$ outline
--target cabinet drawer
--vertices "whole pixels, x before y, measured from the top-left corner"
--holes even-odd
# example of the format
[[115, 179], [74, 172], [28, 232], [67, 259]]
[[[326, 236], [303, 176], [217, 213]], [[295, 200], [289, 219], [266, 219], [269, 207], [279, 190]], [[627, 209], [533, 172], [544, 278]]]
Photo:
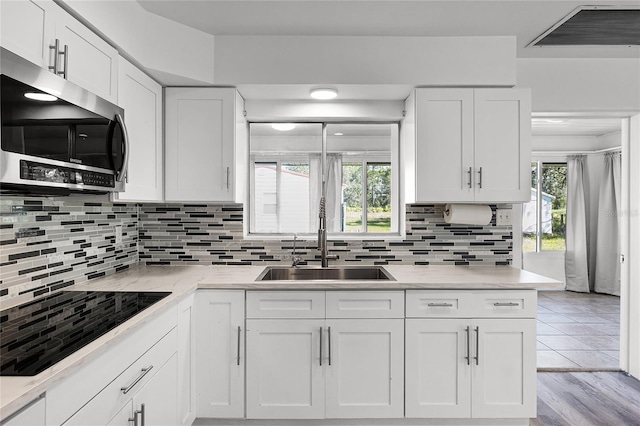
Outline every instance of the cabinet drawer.
[[248, 291], [246, 295], [246, 308], [247, 318], [325, 318], [325, 291]]
[[465, 292], [457, 291], [408, 290], [406, 293], [406, 318], [415, 318], [422, 317], [426, 318], [435, 317], [461, 317], [470, 315], [470, 307]]
[[122, 334], [129, 334], [113, 344], [109, 350], [94, 359], [83, 364], [81, 369], [49, 390], [46, 395], [47, 403], [46, 417], [48, 425], [60, 425], [94, 397], [152, 347], [176, 326], [177, 311], [175, 306], [150, 316], [144, 320], [145, 324], [133, 332], [123, 328]]
[[503, 291], [478, 291], [470, 293], [469, 296], [474, 317], [487, 317], [498, 318], [502, 317], [523, 318], [535, 318], [537, 309], [537, 292], [534, 290], [525, 291], [517, 290], [505, 290]]
[[404, 292], [400, 291], [328, 291], [326, 294], [326, 318], [404, 318]]
[[114, 417], [133, 395], [145, 385], [175, 353], [177, 348], [177, 331], [175, 328], [121, 374], [79, 411], [66, 422], [63, 426], [81, 426], [94, 423], [105, 424]]

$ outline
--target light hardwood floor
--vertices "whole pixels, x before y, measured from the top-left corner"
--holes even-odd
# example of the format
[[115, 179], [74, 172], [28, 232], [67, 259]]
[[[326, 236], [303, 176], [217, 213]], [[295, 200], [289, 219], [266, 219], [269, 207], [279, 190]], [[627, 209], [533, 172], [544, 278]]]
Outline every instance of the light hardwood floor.
[[619, 372], [540, 372], [538, 376], [538, 399], [537, 418], [530, 421], [530, 426], [634, 426], [640, 425], [640, 381], [634, 378]]

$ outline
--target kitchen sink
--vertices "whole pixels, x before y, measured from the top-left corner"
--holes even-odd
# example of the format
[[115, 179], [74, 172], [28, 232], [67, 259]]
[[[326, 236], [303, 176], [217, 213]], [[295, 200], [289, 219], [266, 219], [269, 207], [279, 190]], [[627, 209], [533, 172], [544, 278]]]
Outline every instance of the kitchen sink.
[[266, 267], [264, 271], [259, 275], [256, 281], [267, 281], [276, 280], [299, 281], [338, 280], [381, 280], [396, 281], [383, 267], [368, 267], [338, 266], [325, 268], [315, 267]]

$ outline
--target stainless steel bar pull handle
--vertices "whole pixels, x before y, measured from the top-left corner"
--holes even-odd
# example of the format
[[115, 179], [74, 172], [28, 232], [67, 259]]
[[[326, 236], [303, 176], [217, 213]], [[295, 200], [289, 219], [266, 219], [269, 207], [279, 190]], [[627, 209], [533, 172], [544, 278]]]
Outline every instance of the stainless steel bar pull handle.
[[472, 186], [472, 167], [469, 167], [468, 172], [467, 170], [468, 176], [468, 186], [471, 190]]
[[58, 69], [59, 47], [59, 39], [55, 39], [54, 44], [49, 46], [49, 50], [53, 50], [53, 65], [49, 65], [48, 68], [52, 72], [57, 75], [58, 73]]
[[64, 45], [64, 51], [60, 52], [57, 53], [64, 56], [64, 66], [63, 70], [61, 70], [57, 71], [57, 74], [62, 76], [64, 79], [68, 79], [68, 58], [69, 56], [68, 51], [69, 53], [68, 45]]
[[482, 188], [482, 183], [483, 169], [484, 168], [480, 167], [478, 172], [479, 174], [479, 180], [478, 182], [479, 188]]
[[476, 355], [474, 358], [476, 362], [476, 365], [479, 365], [479, 326], [475, 328], [476, 336]]
[[230, 167], [227, 167], [226, 170], [226, 188], [229, 189], [230, 187]]
[[140, 380], [153, 369], [153, 365], [148, 366], [150, 367], [142, 368], [141, 370], [141, 374], [128, 386], [122, 387], [121, 390], [123, 394], [127, 394]]
[[141, 404], [141, 408], [138, 412], [140, 413], [141, 422], [141, 426], [146, 426], [145, 415], [145, 404], [143, 403]]
[[320, 327], [320, 356], [319, 365], [322, 366], [322, 358], [323, 352], [322, 348], [323, 344], [323, 327]]
[[331, 327], [328, 327], [328, 365], [331, 366]]
[[237, 329], [237, 366], [240, 366], [240, 362], [241, 346], [241, 326], [238, 326]]
[[427, 307], [453, 307], [453, 304], [449, 303], [428, 303]]
[[496, 302], [495, 301], [494, 306], [498, 307], [503, 306], [519, 306], [520, 304], [516, 302]]
[[468, 325], [465, 330], [466, 334], [466, 339], [467, 347], [466, 356], [465, 358], [467, 362], [467, 365], [470, 365], [470, 328]]

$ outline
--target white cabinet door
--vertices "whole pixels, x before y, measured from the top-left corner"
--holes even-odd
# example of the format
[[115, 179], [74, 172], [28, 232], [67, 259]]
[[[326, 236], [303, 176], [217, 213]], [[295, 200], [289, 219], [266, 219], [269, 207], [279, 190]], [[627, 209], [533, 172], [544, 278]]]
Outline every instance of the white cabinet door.
[[121, 426], [135, 424], [133, 418], [133, 404], [131, 398], [127, 402], [118, 412], [105, 426]]
[[65, 45], [69, 46], [66, 60], [67, 68], [62, 64], [59, 68], [64, 70], [66, 79], [117, 105], [118, 59], [118, 53], [114, 48], [70, 15], [63, 12], [59, 15], [55, 30], [56, 38], [60, 40], [60, 50]]
[[403, 352], [404, 342], [404, 319], [343, 319], [341, 320], [327, 320], [326, 391], [326, 418], [402, 418], [404, 411], [404, 356]]
[[406, 144], [415, 143], [415, 152], [408, 150], [407, 157], [415, 160], [406, 175], [408, 179], [415, 179], [415, 194], [417, 202], [517, 202], [530, 201], [530, 167], [531, 97], [529, 89], [416, 89], [415, 96], [409, 97], [407, 101], [415, 103], [407, 108], [412, 114], [408, 119], [409, 123], [415, 118], [415, 135], [407, 133]]
[[476, 189], [475, 201], [480, 202], [507, 201], [529, 201], [531, 194], [530, 179], [531, 97], [529, 89], [476, 89], [474, 95], [475, 123], [475, 167]]
[[406, 417], [411, 418], [469, 418], [471, 414], [471, 377], [470, 352], [471, 348], [470, 321], [465, 319], [406, 319]]
[[197, 417], [238, 418], [244, 417], [244, 373], [245, 369], [244, 344], [245, 332], [244, 327], [245, 309], [245, 300], [244, 291], [204, 291], [197, 292], [196, 307], [197, 322], [196, 335], [196, 369], [198, 373], [196, 378], [197, 398]]
[[151, 379], [133, 398], [134, 415], [136, 410], [144, 410], [144, 414], [140, 413], [139, 415], [144, 415], [144, 424], [158, 426], [176, 426], [177, 422], [177, 354], [174, 354], [159, 370]]
[[231, 88], [167, 88], [165, 94], [166, 98], [165, 183], [165, 201], [196, 201], [215, 202], [234, 201], [235, 172], [234, 167], [235, 156], [236, 102], [236, 90]]
[[196, 351], [195, 347], [196, 343], [196, 318], [194, 302], [195, 295], [191, 294], [178, 304], [177, 334], [178, 390], [178, 420], [180, 425], [191, 425], [195, 419], [196, 415]]
[[55, 37], [55, 28], [56, 14], [61, 12], [59, 8], [53, 1], [32, 0], [25, 0], [21, 1], [0, 1], [0, 44], [5, 48], [43, 68], [48, 68], [51, 56], [49, 46]]
[[41, 396], [40, 398], [32, 402], [28, 405], [2, 422], [2, 426], [45, 426], [45, 397]]
[[472, 173], [474, 155], [473, 140], [474, 136], [473, 105], [473, 89], [417, 89], [415, 98], [416, 130], [415, 152], [416, 170], [416, 201], [428, 201], [432, 200], [440, 202], [457, 201], [473, 201], [474, 197]]
[[138, 201], [163, 201], [163, 156], [162, 133], [162, 87], [148, 76], [123, 58], [119, 58], [118, 71], [118, 103], [125, 111], [125, 118], [130, 144], [129, 166], [126, 177], [125, 191], [114, 195], [115, 200]]
[[325, 417], [325, 382], [323, 360], [321, 354], [325, 350], [321, 343], [323, 331], [327, 333], [323, 320], [247, 320], [247, 419], [320, 419]]
[[471, 348], [477, 359], [472, 359], [472, 417], [477, 418], [536, 418], [536, 330], [535, 319], [488, 319], [472, 321], [475, 348]]

